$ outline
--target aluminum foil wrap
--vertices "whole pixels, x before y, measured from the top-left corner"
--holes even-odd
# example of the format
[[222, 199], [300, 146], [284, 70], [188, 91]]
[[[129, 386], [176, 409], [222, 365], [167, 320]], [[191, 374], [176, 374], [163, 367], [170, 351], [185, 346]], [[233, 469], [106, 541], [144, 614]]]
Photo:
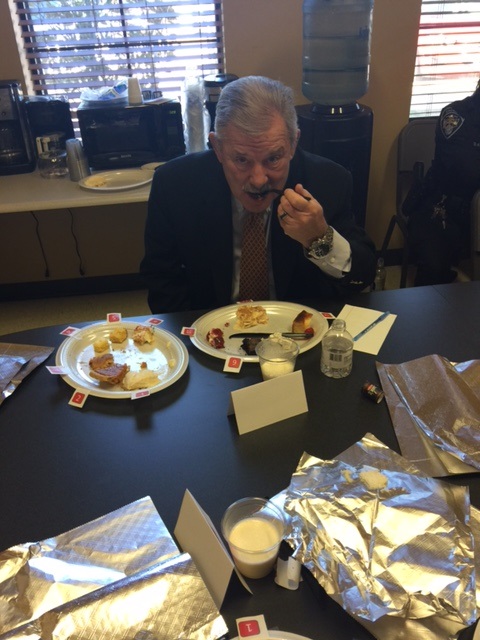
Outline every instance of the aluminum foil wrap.
[[480, 470], [480, 361], [476, 360], [455, 364], [438, 355], [431, 355], [398, 365], [386, 365], [377, 363], [377, 368], [402, 453], [431, 475], [440, 476], [458, 473], [466, 473]]
[[227, 628], [189, 555], [180, 553], [149, 498], [145, 498], [112, 513], [57, 537], [39, 543], [19, 545], [0, 554], [0, 640], [23, 638], [66, 640], [107, 637], [111, 640], [133, 638], [139, 640], [183, 638], [202, 640], [219, 638], [226, 633]]
[[[286, 538], [294, 550], [294, 557], [306, 565], [327, 593], [347, 611], [375, 633], [380, 621], [385, 621], [379, 638], [434, 637], [451, 637], [446, 635], [405, 635], [405, 622], [434, 617], [436, 626], [442, 626], [441, 620], [452, 622], [456, 631], [476, 620], [476, 591], [473, 535], [470, 526], [469, 490], [426, 477], [407, 461], [373, 439], [368, 439], [339, 460], [322, 460], [305, 453], [300, 461], [285, 495], [285, 510], [291, 517], [290, 530]], [[403, 618], [399, 626], [392, 621]], [[389, 631], [401, 628], [399, 633]]]
[[43, 362], [47, 359], [54, 349], [53, 347], [47, 347], [6, 343], [0, 343], [0, 404], [13, 393], [24, 378]]

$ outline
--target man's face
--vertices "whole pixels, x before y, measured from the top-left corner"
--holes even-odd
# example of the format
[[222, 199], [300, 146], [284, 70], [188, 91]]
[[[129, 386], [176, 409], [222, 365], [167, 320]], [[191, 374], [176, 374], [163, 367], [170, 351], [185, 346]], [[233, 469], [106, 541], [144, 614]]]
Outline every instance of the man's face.
[[210, 139], [218, 159], [222, 163], [224, 172], [232, 193], [242, 204], [247, 211], [260, 213], [266, 209], [278, 195], [274, 193], [259, 195], [265, 189], [283, 189], [287, 179], [290, 161], [296, 148], [291, 145], [284, 120], [279, 115], [275, 115], [269, 129], [259, 136], [248, 136], [232, 125], [228, 125], [220, 143], [213, 133]]

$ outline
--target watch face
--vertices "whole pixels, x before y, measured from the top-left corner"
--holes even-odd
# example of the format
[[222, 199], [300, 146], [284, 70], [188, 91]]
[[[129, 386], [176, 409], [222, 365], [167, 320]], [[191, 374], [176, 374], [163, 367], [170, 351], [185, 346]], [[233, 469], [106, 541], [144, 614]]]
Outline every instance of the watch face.
[[317, 247], [315, 253], [321, 257], [325, 256], [329, 253], [331, 246], [327, 243], [322, 243]]
[[333, 232], [330, 227], [327, 230], [327, 231], [323, 237], [316, 240], [312, 243], [308, 252], [312, 257], [316, 257], [318, 258], [326, 256], [330, 251], [332, 247], [333, 239]]

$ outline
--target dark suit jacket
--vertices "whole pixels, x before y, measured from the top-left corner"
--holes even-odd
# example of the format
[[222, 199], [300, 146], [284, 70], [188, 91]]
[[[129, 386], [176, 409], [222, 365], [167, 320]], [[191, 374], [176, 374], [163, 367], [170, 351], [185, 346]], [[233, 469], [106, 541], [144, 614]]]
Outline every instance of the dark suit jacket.
[[[233, 238], [231, 193], [222, 168], [212, 150], [176, 158], [156, 169], [151, 189], [145, 233], [145, 256], [140, 267], [149, 288], [149, 304], [153, 314], [178, 310], [215, 308], [231, 304], [231, 293], [233, 270]], [[340, 280], [329, 277], [305, 258], [302, 246], [284, 234], [276, 215], [278, 200], [274, 202], [271, 226], [271, 241], [272, 261], [277, 299], [287, 301], [343, 295], [362, 289], [373, 281], [375, 269], [375, 248], [363, 229], [356, 226], [350, 207], [352, 185], [351, 174], [335, 163], [299, 149], [292, 160], [287, 185], [293, 187], [299, 182], [322, 204], [327, 222], [349, 241], [352, 249], [352, 270]]]

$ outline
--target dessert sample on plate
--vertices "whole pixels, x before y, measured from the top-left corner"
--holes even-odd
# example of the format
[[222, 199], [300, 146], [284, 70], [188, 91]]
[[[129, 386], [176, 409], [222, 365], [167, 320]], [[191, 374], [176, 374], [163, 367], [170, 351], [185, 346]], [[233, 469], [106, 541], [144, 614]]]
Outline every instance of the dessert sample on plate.
[[120, 326], [112, 329], [109, 336], [112, 343], [122, 343], [127, 339], [128, 335], [127, 329], [124, 327]]
[[107, 353], [100, 356], [96, 356], [90, 359], [89, 363], [90, 369], [89, 375], [96, 380], [112, 385], [122, 382], [128, 370], [128, 365], [124, 364], [122, 365], [115, 363], [113, 355], [111, 353]]
[[264, 307], [257, 305], [240, 305], [236, 312], [236, 318], [235, 329], [241, 329], [250, 328], [261, 324], [263, 325], [268, 323], [268, 315]]
[[314, 333], [311, 327], [311, 321], [313, 317], [313, 314], [303, 309], [294, 319], [292, 325], [292, 333], [307, 333], [311, 331], [312, 335]]
[[142, 345], [147, 344], [145, 343], [151, 344], [154, 340], [154, 331], [153, 327], [148, 326], [144, 325], [137, 325], [134, 330], [132, 336], [133, 341], [137, 344]]

